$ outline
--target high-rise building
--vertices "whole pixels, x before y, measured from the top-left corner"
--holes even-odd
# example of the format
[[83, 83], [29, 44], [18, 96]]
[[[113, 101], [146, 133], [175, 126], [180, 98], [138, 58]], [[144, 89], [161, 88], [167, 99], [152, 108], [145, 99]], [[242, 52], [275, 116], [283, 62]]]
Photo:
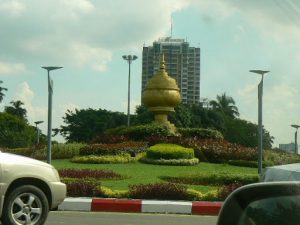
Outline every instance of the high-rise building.
[[182, 102], [188, 104], [196, 104], [200, 102], [200, 48], [190, 47], [188, 42], [183, 39], [175, 39], [168, 37], [166, 38], [161, 38], [153, 43], [153, 46], [146, 47], [146, 46], [143, 47], [142, 72], [142, 92], [144, 89], [148, 81], [159, 69], [159, 64], [160, 56], [163, 52], [165, 58], [166, 66], [166, 70], [169, 75], [175, 79], [180, 89], [181, 93]]

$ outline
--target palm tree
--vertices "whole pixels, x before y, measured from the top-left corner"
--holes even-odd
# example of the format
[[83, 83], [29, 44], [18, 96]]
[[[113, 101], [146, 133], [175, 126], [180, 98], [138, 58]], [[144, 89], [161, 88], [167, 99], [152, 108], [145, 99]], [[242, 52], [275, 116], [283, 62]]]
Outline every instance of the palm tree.
[[12, 106], [6, 106], [4, 110], [5, 112], [10, 114], [15, 115], [26, 120], [27, 114], [27, 110], [21, 106], [25, 105], [24, 104], [22, 101], [18, 100], [16, 101], [12, 101], [10, 102]]
[[[0, 103], [1, 103], [5, 95], [3, 92], [8, 90], [6, 89], [8, 88], [1, 87], [0, 85]], [[4, 82], [2, 81], [0, 81], [0, 84]]]
[[226, 93], [224, 93], [220, 95], [217, 95], [217, 100], [213, 100], [209, 102], [213, 109], [214, 109], [231, 118], [235, 118], [239, 116], [238, 108], [235, 106], [235, 102], [233, 98], [229, 96], [226, 95]]

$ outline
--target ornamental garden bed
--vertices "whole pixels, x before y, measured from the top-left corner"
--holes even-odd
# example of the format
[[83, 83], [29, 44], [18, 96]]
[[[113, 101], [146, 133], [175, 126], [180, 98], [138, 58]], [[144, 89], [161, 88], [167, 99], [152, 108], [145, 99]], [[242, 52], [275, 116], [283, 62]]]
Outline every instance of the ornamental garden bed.
[[[252, 168], [240, 167], [224, 164], [200, 163], [194, 166], [174, 166], [146, 164], [138, 162], [127, 164], [84, 164], [72, 163], [68, 160], [53, 160], [53, 164], [60, 172], [63, 181], [67, 183], [69, 196], [78, 196], [82, 195], [87, 196], [115, 198], [133, 198], [156, 199], [181, 200], [221, 200], [231, 192], [235, 188], [242, 184], [235, 182], [234, 177], [238, 177], [243, 175], [248, 178], [257, 176], [257, 168]], [[211, 173], [210, 181], [202, 183], [198, 181], [195, 177], [198, 173], [204, 177]], [[180, 178], [183, 177], [192, 177], [198, 182], [194, 182], [167, 180], [173, 178]], [[218, 177], [218, 180], [213, 180], [214, 174], [225, 174], [229, 174], [224, 180], [227, 182], [219, 182], [223, 179]], [[179, 191], [169, 195], [165, 194], [169, 192], [170, 188]], [[232, 178], [233, 183], [228, 182], [228, 176]], [[104, 176], [104, 174], [115, 174], [114, 175]], [[83, 190], [82, 194], [77, 190]], [[103, 174], [95, 177], [98, 173]], [[91, 174], [85, 176], [84, 174]]]

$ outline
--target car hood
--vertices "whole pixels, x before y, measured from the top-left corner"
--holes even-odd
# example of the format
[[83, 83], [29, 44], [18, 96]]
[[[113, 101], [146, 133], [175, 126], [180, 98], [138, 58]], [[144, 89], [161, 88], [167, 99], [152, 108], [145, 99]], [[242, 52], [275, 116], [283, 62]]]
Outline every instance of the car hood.
[[26, 157], [13, 154], [8, 153], [4, 153], [0, 151], [0, 164], [20, 164], [35, 165], [52, 168], [52, 166], [48, 164], [41, 161]]
[[270, 167], [265, 168], [263, 175], [262, 180], [266, 182], [271, 181], [300, 181], [300, 163], [296, 163], [294, 164], [289, 164], [276, 166]]

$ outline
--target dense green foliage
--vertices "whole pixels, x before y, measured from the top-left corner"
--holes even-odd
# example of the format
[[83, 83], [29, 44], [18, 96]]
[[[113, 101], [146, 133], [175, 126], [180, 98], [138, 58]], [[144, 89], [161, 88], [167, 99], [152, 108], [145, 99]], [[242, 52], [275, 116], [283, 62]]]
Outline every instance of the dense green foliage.
[[198, 128], [178, 128], [178, 132], [182, 135], [183, 138], [189, 137], [187, 138], [192, 138], [209, 139], [223, 139], [223, 137], [222, 133], [214, 129]]
[[90, 108], [88, 109], [76, 110], [73, 112], [68, 110], [63, 119], [66, 125], [61, 126], [59, 130], [61, 134], [65, 137], [68, 142], [88, 142], [92, 140], [96, 135], [103, 133], [108, 129], [124, 125], [126, 124], [126, 117], [124, 113], [114, 112], [109, 111], [100, 109], [96, 110]]
[[[104, 133], [122, 136], [132, 140], [144, 140], [151, 136], [167, 136], [172, 134], [167, 127], [161, 126], [153, 123], [153, 113], [143, 105], [137, 107], [136, 111], [136, 115], [131, 115], [131, 127], [125, 127], [126, 123], [126, 115], [123, 113], [115, 112], [99, 109], [90, 109], [75, 110], [75, 112], [67, 111], [63, 119], [66, 125], [62, 126], [57, 130], [70, 142], [85, 142], [102, 143], [100, 138]], [[257, 125], [245, 120], [238, 119], [238, 110], [232, 97], [228, 96], [225, 93], [221, 95], [217, 95], [217, 99], [212, 101], [206, 108], [200, 104], [188, 105], [180, 104], [175, 108], [175, 112], [169, 115], [169, 119], [181, 132], [181, 128], [191, 128], [195, 130], [185, 130], [184, 135], [194, 132], [200, 128], [207, 128], [217, 130], [223, 135], [225, 139], [231, 142], [243, 145], [247, 147], [257, 147]], [[271, 148], [273, 142], [273, 138], [268, 131], [264, 130], [264, 148]]]
[[238, 108], [235, 106], [235, 102], [233, 98], [229, 96], [226, 95], [226, 93], [224, 93], [220, 95], [217, 95], [217, 100], [212, 100], [210, 103], [210, 104], [213, 108], [215, 110], [221, 113], [225, 116], [233, 119], [239, 116]]
[[[6, 90], [8, 89], [1, 86], [0, 87], [0, 104], [3, 100], [4, 96], [5, 96], [4, 91], [8, 91]], [[0, 80], [0, 85], [4, 82]]]
[[[247, 147], [251, 147], [253, 148], [257, 146], [258, 140], [258, 125], [245, 120], [237, 119], [227, 119], [225, 120], [226, 128], [224, 135], [225, 139], [229, 141], [230, 142], [240, 144]], [[271, 149], [274, 137], [272, 137], [269, 133], [269, 132], [264, 129], [263, 130], [263, 148], [266, 149]]]
[[17, 116], [9, 114], [10, 113], [5, 113], [0, 112], [0, 147], [8, 148], [12, 148], [27, 147], [31, 146], [35, 143], [36, 137], [36, 132], [35, 128], [29, 125], [28, 124], [25, 120]]
[[4, 112], [8, 113], [12, 115], [14, 115], [21, 118], [21, 119], [26, 120], [27, 115], [27, 111], [24, 107], [23, 109], [24, 103], [22, 101], [18, 100], [16, 101], [11, 101], [11, 106], [5, 106]]
[[109, 134], [123, 135], [132, 140], [144, 140], [148, 137], [155, 136], [166, 136], [171, 135], [170, 131], [165, 125], [161, 125], [156, 123], [150, 123], [152, 124], [134, 126], [128, 127], [120, 127], [106, 131]]
[[152, 159], [190, 159], [194, 158], [194, 150], [191, 148], [186, 148], [178, 145], [172, 144], [158, 144], [153, 146], [152, 146], [148, 149], [146, 153], [146, 157]]

